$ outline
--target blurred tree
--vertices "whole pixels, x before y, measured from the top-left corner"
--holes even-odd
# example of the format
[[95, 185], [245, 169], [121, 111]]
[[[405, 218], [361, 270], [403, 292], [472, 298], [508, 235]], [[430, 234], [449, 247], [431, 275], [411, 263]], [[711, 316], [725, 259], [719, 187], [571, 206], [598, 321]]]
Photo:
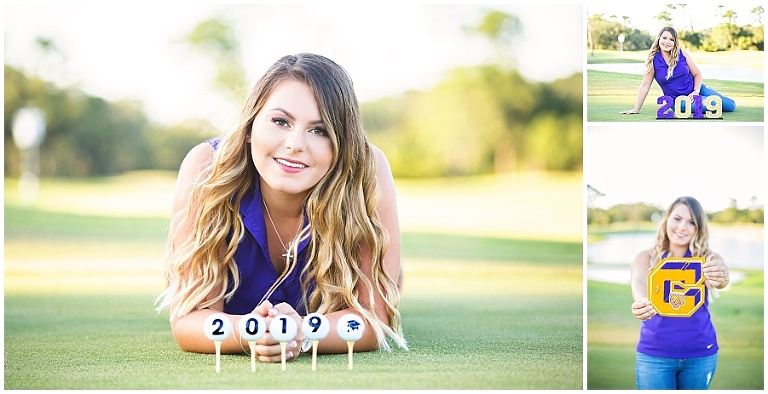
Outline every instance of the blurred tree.
[[[723, 18], [725, 22], [712, 29], [694, 31], [692, 22], [685, 12], [685, 8], [680, 4], [670, 4], [673, 8], [668, 8], [659, 15], [659, 20], [665, 23], [671, 23], [673, 11], [679, 20], [682, 15], [688, 17], [686, 25], [692, 28], [678, 29], [678, 37], [683, 48], [687, 50], [696, 50], [715, 51], [739, 49], [746, 50], [764, 50], [764, 27], [761, 23], [759, 26], [747, 25], [738, 27], [735, 23], [736, 17], [735, 12], [727, 10], [723, 5], [718, 10], [718, 14]], [[619, 50], [619, 45], [616, 37], [620, 34], [625, 35], [624, 49], [629, 51], [642, 50], [648, 50], [656, 36], [657, 31], [652, 33], [629, 28], [623, 24], [606, 19], [600, 14], [595, 14], [588, 18], [587, 42], [590, 50], [598, 49]], [[751, 13], [753, 21], [761, 21], [762, 15], [762, 8], [757, 6]]]
[[246, 74], [240, 60], [240, 45], [231, 23], [220, 17], [215, 17], [199, 23], [193, 30], [182, 39], [189, 47], [201, 53], [212, 61], [216, 69], [216, 76], [214, 80], [214, 87], [239, 106], [245, 101], [248, 91]]
[[[658, 14], [655, 18], [659, 23], [662, 26], [672, 26], [673, 24], [673, 19], [669, 9], [666, 9]], [[668, 7], [673, 5], [669, 4]]]
[[737, 14], [734, 10], [725, 10], [722, 15], [725, 22], [717, 26], [714, 30], [713, 34], [717, 34], [724, 38], [728, 44], [728, 49], [732, 50], [736, 50], [736, 45], [740, 31], [739, 27], [736, 25], [735, 21]]
[[[619, 204], [612, 206], [607, 209], [592, 207], [588, 207], [587, 214], [587, 221], [588, 225], [607, 225], [612, 223], [631, 222], [654, 222], [663, 215], [664, 209], [661, 207], [651, 205], [644, 203], [635, 203], [631, 204]], [[746, 209], [738, 209], [735, 200], [732, 199], [731, 205], [727, 208], [720, 211], [708, 213], [708, 220], [713, 223], [729, 224], [740, 223], [749, 223], [764, 224], [764, 210], [762, 206], [756, 205], [751, 205]]]
[[[526, 169], [574, 171], [581, 169], [582, 148], [582, 74], [548, 83], [531, 83], [522, 78], [518, 72], [493, 66], [478, 66], [454, 69], [434, 88], [425, 92], [409, 92], [399, 99], [388, 98], [361, 105], [365, 129], [373, 141], [387, 153], [394, 174], [399, 177], [427, 177], [497, 173]], [[536, 121], [537, 127], [529, 127]]]
[[763, 25], [762, 18], [763, 17], [764, 9], [762, 6], [757, 6], [750, 11], [750, 16], [754, 23], [758, 25]]
[[143, 136], [152, 148], [151, 155], [151, 167], [155, 169], [176, 171], [186, 155], [193, 147], [210, 138], [217, 136], [221, 133], [212, 125], [208, 121], [196, 119], [189, 119], [177, 125], [162, 129], [150, 128], [146, 128]]
[[518, 17], [509, 13], [497, 10], [489, 10], [481, 17], [479, 22], [473, 26], [465, 27], [465, 31], [478, 33], [488, 38], [495, 48], [495, 63], [512, 68], [516, 67], [516, 60], [513, 53], [510, 49], [514, 47], [514, 43], [516, 39], [523, 30], [523, 26]]
[[619, 50], [620, 44], [617, 37], [621, 34], [625, 35], [624, 50], [628, 51], [645, 50], [649, 49], [653, 39], [647, 31], [642, 31], [629, 27], [617, 22], [613, 22], [603, 19], [602, 15], [597, 14], [588, 19], [591, 27], [592, 44], [595, 49], [600, 49]]
[[61, 89], [36, 77], [28, 77], [19, 71], [6, 65], [4, 69], [5, 75], [5, 110], [4, 131], [5, 176], [17, 176], [19, 153], [12, 141], [10, 122], [14, 113], [20, 108], [29, 105], [41, 108], [46, 115], [46, 137], [40, 146], [41, 176], [82, 176], [99, 175], [151, 168], [151, 149], [142, 135], [150, 125], [140, 105], [131, 101], [110, 103], [100, 98], [89, 96], [75, 89]]

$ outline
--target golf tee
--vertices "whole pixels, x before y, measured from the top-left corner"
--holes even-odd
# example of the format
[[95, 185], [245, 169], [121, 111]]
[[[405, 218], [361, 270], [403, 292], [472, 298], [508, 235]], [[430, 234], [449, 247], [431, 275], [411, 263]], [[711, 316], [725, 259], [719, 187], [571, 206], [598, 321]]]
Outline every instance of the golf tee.
[[251, 366], [252, 372], [255, 372], [255, 350], [256, 342], [254, 341], [248, 341], [251, 355]]
[[281, 352], [281, 367], [284, 372], [286, 369], [286, 353], [287, 343], [285, 342], [280, 342]]
[[353, 352], [354, 342], [352, 341], [347, 341], [348, 347], [348, 369], [351, 370], [353, 369]]
[[317, 348], [319, 341], [317, 340], [313, 340], [312, 343], [312, 370], [315, 371], [316, 369], [317, 349]]
[[221, 341], [214, 341], [216, 353], [215, 366], [217, 374], [218, 373], [220, 373], [220, 361], [221, 345]]

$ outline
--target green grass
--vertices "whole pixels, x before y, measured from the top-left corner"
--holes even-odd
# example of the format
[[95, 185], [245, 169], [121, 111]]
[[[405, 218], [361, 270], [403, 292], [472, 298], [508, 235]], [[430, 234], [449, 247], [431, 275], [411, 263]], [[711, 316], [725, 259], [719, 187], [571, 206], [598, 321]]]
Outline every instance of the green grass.
[[[746, 271], [747, 278], [731, 287], [729, 291], [724, 291], [710, 306], [713, 323], [716, 329], [720, 348], [716, 373], [710, 389], [743, 389], [762, 390], [764, 386], [764, 282], [763, 271]], [[591, 281], [587, 282], [588, 325], [587, 330], [587, 389], [635, 389], [635, 348], [638, 338], [640, 322], [629, 313], [629, 306], [632, 302], [629, 286]]]
[[[23, 208], [13, 197], [14, 182], [6, 180], [5, 225], [5, 254], [4, 389], [531, 389], [583, 389], [582, 251], [580, 242], [466, 235], [459, 226], [440, 232], [417, 231], [417, 222], [402, 233], [404, 277], [401, 311], [410, 351], [355, 353], [353, 372], [347, 369], [347, 355], [325, 355], [318, 360], [318, 371], [311, 371], [311, 357], [303, 355], [281, 372], [279, 364], [258, 364], [256, 373], [251, 372], [247, 355], [222, 355], [221, 374], [215, 374], [214, 356], [180, 352], [171, 335], [167, 312], [157, 313], [153, 308], [153, 299], [162, 289], [162, 253], [167, 224], [163, 206], [147, 206], [137, 197], [148, 194], [143, 188], [170, 190], [167, 182], [141, 182], [140, 178], [122, 177], [96, 180], [44, 180], [38, 205]], [[61, 202], [74, 200], [79, 190], [87, 190], [99, 214], [87, 214], [89, 208]], [[456, 193], [447, 198], [435, 190], [433, 216], [452, 208]], [[412, 185], [406, 190], [421, 195], [431, 192]], [[134, 205], [117, 212], [115, 200]], [[472, 187], [472, 194], [491, 190]], [[547, 205], [529, 207], [544, 211]], [[558, 193], [563, 200], [575, 197]]]
[[[657, 84], [653, 83], [639, 115], [620, 115], [621, 111], [632, 109], [636, 101], [638, 88], [642, 79], [639, 75], [607, 72], [587, 69], [587, 120], [591, 122], [629, 122], [646, 121], [669, 122], [716, 122], [720, 120], [657, 120], [655, 115], [660, 105], [655, 101], [663, 94]], [[737, 107], [736, 112], [723, 114], [723, 120], [727, 121], [760, 122], [764, 121], [764, 83], [756, 83], [706, 79], [705, 84], [736, 101]], [[722, 65], [739, 65], [762, 70], [764, 66], [764, 52], [752, 51], [731, 51], [714, 53], [706, 52], [692, 52], [697, 64]], [[587, 55], [587, 64], [638, 63], [643, 63], [648, 51], [597, 51]]]
[[[659, 105], [656, 101], [658, 97], [663, 95], [655, 81], [652, 85], [639, 114], [629, 115], [620, 115], [621, 111], [632, 109], [637, 98], [637, 91], [642, 78], [638, 75], [587, 70], [587, 121], [592, 122], [628, 122], [647, 121], [670, 122], [708, 122], [712, 124], [722, 121], [717, 119], [707, 120], [657, 120], [656, 115]], [[760, 83], [716, 80], [708, 80], [704, 82], [710, 87], [735, 100], [737, 107], [735, 112], [723, 114], [723, 120], [728, 121], [759, 122], [764, 121], [764, 84]]]

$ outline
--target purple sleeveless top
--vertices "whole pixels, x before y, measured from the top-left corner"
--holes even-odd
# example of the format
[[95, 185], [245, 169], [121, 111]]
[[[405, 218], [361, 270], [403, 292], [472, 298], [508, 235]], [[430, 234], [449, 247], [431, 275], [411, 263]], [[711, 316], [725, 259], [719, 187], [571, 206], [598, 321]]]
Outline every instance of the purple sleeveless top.
[[[708, 289], [705, 288], [705, 303], [689, 317], [668, 317], [657, 315], [648, 320], [641, 321], [640, 337], [637, 347], [637, 352], [657, 357], [678, 358], [691, 358], [709, 356], [715, 354], [719, 350], [715, 331], [708, 308]], [[683, 257], [691, 257], [690, 251]]]
[[[240, 276], [240, 284], [230, 301], [225, 301], [224, 313], [241, 315], [252, 312], [270, 288], [280, 276], [271, 261], [269, 254], [267, 238], [267, 225], [262, 209], [262, 199], [258, 179], [253, 186], [243, 197], [239, 210], [245, 229], [242, 239], [238, 245], [234, 257]], [[299, 314], [306, 315], [306, 310], [302, 297], [300, 274], [307, 261], [307, 247], [309, 239], [299, 243], [297, 265], [293, 270], [268, 299], [274, 305], [283, 302], [290, 304]], [[207, 142], [217, 150], [220, 139], [216, 138]]]
[[669, 96], [676, 97], [689, 94], [693, 91], [694, 85], [693, 77], [687, 65], [686, 58], [682, 50], [679, 53], [678, 62], [674, 69], [673, 74], [668, 80], [666, 79], [667, 73], [669, 68], [660, 51], [656, 53], [653, 60], [653, 64], [655, 75], [654, 77], [661, 89], [664, 95]]

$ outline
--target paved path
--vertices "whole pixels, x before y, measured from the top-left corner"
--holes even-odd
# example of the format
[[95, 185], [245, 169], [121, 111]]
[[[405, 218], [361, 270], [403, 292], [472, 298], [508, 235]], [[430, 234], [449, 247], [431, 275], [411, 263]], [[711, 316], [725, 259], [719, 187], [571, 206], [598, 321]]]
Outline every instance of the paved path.
[[[707, 80], [724, 80], [735, 81], [764, 83], [764, 70], [758, 70], [753, 68], [742, 66], [733, 66], [711, 65], [704, 64], [698, 66], [704, 76], [705, 84]], [[592, 70], [633, 74], [642, 75], [644, 70], [642, 63], [620, 63], [616, 64], [587, 64], [587, 70]]]

